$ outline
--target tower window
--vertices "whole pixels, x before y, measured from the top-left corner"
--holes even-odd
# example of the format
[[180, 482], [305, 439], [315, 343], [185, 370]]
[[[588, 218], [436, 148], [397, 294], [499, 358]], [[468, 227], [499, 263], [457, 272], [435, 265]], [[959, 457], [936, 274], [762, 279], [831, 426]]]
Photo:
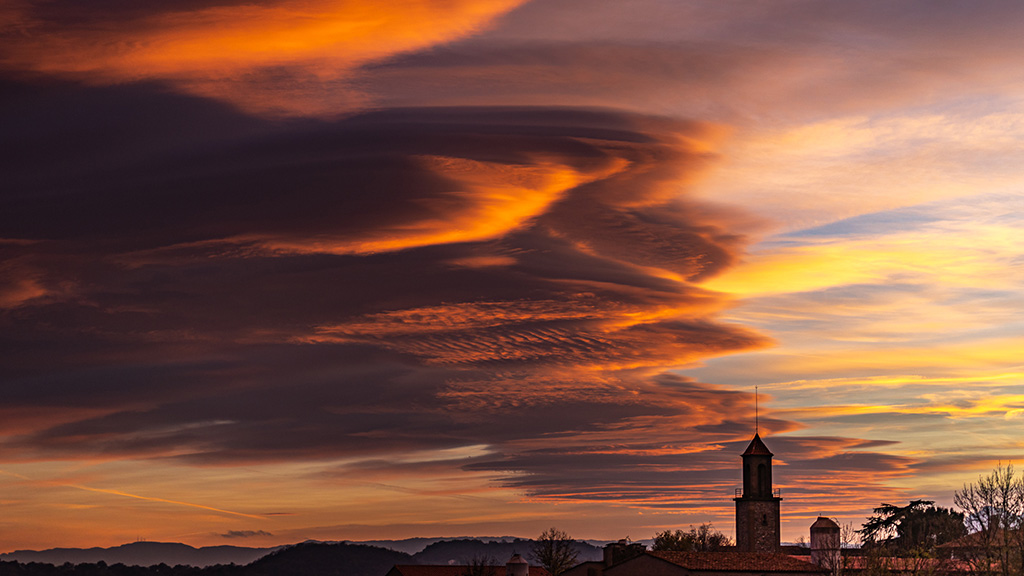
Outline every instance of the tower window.
[[762, 517], [762, 524], [763, 526], [767, 526], [768, 524], [767, 514], [763, 514]]

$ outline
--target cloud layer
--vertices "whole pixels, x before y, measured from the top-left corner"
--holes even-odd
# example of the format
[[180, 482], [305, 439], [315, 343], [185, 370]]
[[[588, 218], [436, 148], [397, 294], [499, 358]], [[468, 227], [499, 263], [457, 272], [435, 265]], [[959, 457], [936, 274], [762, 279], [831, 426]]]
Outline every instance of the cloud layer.
[[713, 519], [727, 530], [738, 457], [750, 431], [754, 384], [762, 387], [762, 431], [770, 434], [786, 499], [786, 534], [804, 534], [806, 517], [824, 512], [857, 522], [881, 498], [945, 498], [971, 474], [1020, 448], [1011, 428], [1024, 409], [1019, 359], [1021, 157], [1020, 5], [1011, 2], [783, 3], [568, 0], [414, 1], [385, 11], [369, 2], [186, 0], [158, 3], [15, 0], [0, 7], [0, 380], [0, 471], [10, 523], [0, 534], [11, 546], [117, 544], [140, 536], [211, 544], [227, 534], [257, 542], [491, 532], [529, 536], [555, 522], [584, 536], [616, 538]]
[[[262, 121], [208, 101], [174, 94], [155, 84], [105, 88], [46, 83], [9, 85], [4, 108], [20, 123], [3, 137], [23, 145], [3, 162], [11, 183], [0, 200], [5, 274], [2, 323], [5, 410], [24, 417], [4, 420], [3, 458], [7, 463], [168, 461], [177, 466], [268, 466], [321, 461], [335, 478], [368, 479], [464, 470], [536, 497], [662, 507], [668, 473], [678, 489], [695, 478], [684, 471], [739, 445], [747, 434], [751, 396], [663, 373], [669, 368], [769, 344], [760, 334], [714, 319], [728, 301], [694, 284], [731, 266], [746, 242], [738, 226], [747, 216], [686, 200], [685, 182], [710, 162], [702, 124], [618, 112], [557, 108], [389, 109], [334, 121]], [[261, 517], [267, 504], [212, 505], [142, 495], [147, 500]], [[614, 476], [639, 461], [652, 470], [622, 490]], [[58, 483], [79, 490], [103, 491], [81, 478]], [[587, 482], [578, 473], [595, 465], [610, 471]], [[735, 474], [731, 457], [714, 476]], [[51, 148], [59, 131], [61, 152]]]

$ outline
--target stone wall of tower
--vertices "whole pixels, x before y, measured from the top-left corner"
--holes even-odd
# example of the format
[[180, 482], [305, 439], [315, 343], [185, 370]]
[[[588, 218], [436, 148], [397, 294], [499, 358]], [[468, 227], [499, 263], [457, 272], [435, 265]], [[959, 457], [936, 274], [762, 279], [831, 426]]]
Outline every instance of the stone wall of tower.
[[780, 512], [780, 498], [762, 499], [754, 499], [736, 498], [736, 543], [738, 551], [771, 553], [779, 551], [781, 539]]

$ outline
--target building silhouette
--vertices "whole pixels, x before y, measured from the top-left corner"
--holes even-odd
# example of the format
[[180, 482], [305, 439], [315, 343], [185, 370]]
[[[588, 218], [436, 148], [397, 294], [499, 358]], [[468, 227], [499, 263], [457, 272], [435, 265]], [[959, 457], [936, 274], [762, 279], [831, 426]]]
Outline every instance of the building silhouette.
[[772, 485], [772, 453], [756, 433], [742, 455], [743, 488], [736, 493], [736, 546], [720, 550], [680, 552], [670, 551], [649, 551], [641, 544], [622, 541], [606, 545], [604, 561], [584, 562], [567, 571], [563, 576], [825, 576], [831, 570], [802, 557], [797, 557], [781, 552], [780, 505], [782, 499]]
[[956, 559], [851, 555], [843, 549], [840, 526], [830, 518], [819, 516], [810, 528], [810, 548], [795, 546], [781, 546], [781, 497], [772, 482], [772, 453], [756, 432], [742, 455], [743, 488], [736, 491], [736, 546], [710, 551], [651, 551], [642, 545], [625, 540], [607, 545], [604, 551], [604, 560], [584, 562], [565, 572], [562, 576], [861, 576], [880, 573], [895, 576], [963, 576], [970, 573], [971, 565]]
[[757, 432], [742, 455], [743, 485], [742, 492], [734, 498], [736, 507], [736, 551], [772, 553], [779, 551], [781, 542], [780, 513], [780, 504], [782, 499], [772, 485], [772, 454], [760, 437]]
[[823, 567], [833, 572], [837, 571], [841, 566], [842, 559], [841, 538], [841, 527], [830, 518], [819, 516], [810, 528], [810, 537], [811, 559], [812, 563]]

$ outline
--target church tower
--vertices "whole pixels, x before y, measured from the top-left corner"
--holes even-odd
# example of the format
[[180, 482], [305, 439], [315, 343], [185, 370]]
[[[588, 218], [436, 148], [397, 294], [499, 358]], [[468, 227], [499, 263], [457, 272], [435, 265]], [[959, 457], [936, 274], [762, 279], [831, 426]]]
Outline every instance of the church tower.
[[782, 499], [772, 489], [772, 454], [756, 432], [755, 435], [742, 455], [743, 467], [743, 482], [742, 495], [735, 498], [736, 506], [736, 543], [738, 551], [753, 552], [778, 552], [780, 548], [780, 503]]

